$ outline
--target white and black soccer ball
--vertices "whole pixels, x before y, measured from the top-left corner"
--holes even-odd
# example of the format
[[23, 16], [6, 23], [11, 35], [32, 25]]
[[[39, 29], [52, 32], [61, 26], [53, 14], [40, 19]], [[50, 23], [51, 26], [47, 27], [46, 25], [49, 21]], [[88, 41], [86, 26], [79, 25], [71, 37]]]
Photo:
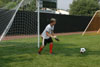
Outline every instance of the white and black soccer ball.
[[86, 52], [86, 48], [80, 48], [80, 53], [85, 53]]

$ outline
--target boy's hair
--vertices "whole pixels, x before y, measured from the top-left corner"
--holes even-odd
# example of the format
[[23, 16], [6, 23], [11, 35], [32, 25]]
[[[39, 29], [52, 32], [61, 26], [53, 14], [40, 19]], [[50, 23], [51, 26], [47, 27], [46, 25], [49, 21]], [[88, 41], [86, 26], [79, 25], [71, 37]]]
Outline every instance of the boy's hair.
[[51, 18], [50, 21], [50, 23], [55, 22], [56, 22], [56, 19], [55, 18]]

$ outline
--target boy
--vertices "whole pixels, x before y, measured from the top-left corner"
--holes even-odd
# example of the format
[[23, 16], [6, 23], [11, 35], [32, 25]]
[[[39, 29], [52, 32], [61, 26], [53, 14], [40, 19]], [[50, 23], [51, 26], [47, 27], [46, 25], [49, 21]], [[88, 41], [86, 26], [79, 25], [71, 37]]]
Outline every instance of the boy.
[[37, 53], [41, 54], [41, 52], [45, 46], [49, 43], [50, 45], [50, 54], [52, 54], [53, 42], [52, 38], [56, 38], [56, 35], [55, 37], [53, 30], [54, 32], [54, 26], [56, 23], [56, 19], [52, 18], [50, 21], [50, 24], [47, 25], [41, 36], [42, 36], [42, 46], [40, 48], [39, 52]]

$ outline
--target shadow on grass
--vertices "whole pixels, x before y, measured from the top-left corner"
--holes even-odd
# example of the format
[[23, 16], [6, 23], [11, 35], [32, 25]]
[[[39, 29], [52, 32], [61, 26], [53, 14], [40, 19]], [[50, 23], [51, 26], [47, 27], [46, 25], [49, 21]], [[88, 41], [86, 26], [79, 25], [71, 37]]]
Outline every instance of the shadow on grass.
[[28, 55], [31, 55], [37, 52], [38, 49], [36, 47], [36, 43], [28, 43], [24, 42], [26, 43], [22, 42], [1, 42], [0, 45], [0, 67], [9, 67], [9, 65], [6, 65], [13, 62], [20, 62], [29, 61], [29, 63], [32, 59], [33, 61], [32, 57], [28, 57]]
[[[77, 47], [76, 46], [75, 44], [57, 44], [55, 43], [55, 46], [54, 49], [56, 49], [56, 50], [54, 50], [57, 55], [61, 55], [61, 54], [65, 56], [73, 56], [73, 55], [77, 55], [80, 54], [80, 48]], [[71, 46], [71, 47], [68, 46]], [[71, 48], [72, 47], [72, 48]]]
[[[56, 54], [57, 55], [71, 56], [72, 58], [72, 56], [83, 57], [91, 55], [97, 55], [95, 56], [99, 55], [98, 56], [100, 55], [100, 51], [92, 51], [88, 49], [86, 49], [86, 52], [82, 54], [80, 52], [80, 46], [78, 46], [74, 44], [61, 44], [55, 43], [54, 51]], [[55, 51], [55, 49], [56, 49], [56, 50]]]
[[20, 57], [22, 56], [18, 56], [16, 57], [0, 57], [0, 67], [11, 67], [11, 66], [7, 64], [17, 62], [22, 62], [29, 61], [30, 62], [34, 59], [32, 58], [27, 58], [24, 56]]
[[37, 46], [36, 45], [38, 44], [36, 43], [28, 43], [24, 42], [26, 43], [20, 42], [6, 42], [4, 43], [0, 43], [2, 46], [0, 48], [0, 53], [3, 53], [1, 54], [0, 55], [1, 56], [6, 56], [10, 55], [14, 54], [12, 55], [17, 54], [28, 54], [26, 53], [30, 54], [34, 54], [37, 50], [37, 47], [36, 49]]
[[87, 55], [97, 55], [95, 56], [100, 55], [100, 51], [91, 51], [89, 49]]

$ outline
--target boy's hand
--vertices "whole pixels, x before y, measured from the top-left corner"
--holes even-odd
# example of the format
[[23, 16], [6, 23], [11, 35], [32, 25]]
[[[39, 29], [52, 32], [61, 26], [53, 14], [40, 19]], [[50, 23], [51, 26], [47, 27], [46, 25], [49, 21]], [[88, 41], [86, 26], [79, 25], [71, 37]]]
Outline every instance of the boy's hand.
[[55, 36], [50, 36], [55, 39], [57, 37]]
[[57, 38], [55, 38], [56, 41], [61, 41]]
[[52, 36], [52, 38], [53, 38], [57, 41], [61, 41], [56, 37], [58, 36]]

